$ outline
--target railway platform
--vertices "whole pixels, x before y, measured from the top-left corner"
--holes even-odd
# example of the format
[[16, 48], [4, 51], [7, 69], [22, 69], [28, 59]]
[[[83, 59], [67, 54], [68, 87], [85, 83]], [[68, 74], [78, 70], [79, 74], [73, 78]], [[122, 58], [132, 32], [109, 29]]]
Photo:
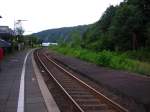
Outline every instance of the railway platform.
[[[43, 83], [44, 82], [41, 76], [40, 75], [39, 71], [37, 69], [33, 59], [32, 58], [32, 51], [23, 51], [16, 53], [5, 58], [2, 63], [1, 66], [2, 66], [2, 70], [0, 73], [0, 112], [34, 112], [32, 111], [39, 112], [50, 112], [48, 111], [55, 112], [59, 112], [59, 110], [53, 99], [50, 95], [52, 94], [48, 93], [47, 94], [47, 89]], [[41, 88], [45, 88], [42, 91], [44, 92], [41, 92]], [[44, 94], [46, 97], [45, 99], [43, 96]], [[34, 66], [33, 64], [34, 62]]]

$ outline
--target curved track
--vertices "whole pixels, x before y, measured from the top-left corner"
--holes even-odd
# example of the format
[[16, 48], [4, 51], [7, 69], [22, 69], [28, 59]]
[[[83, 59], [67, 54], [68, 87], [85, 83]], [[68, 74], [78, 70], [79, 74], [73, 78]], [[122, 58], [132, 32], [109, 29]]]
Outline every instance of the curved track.
[[53, 78], [53, 79], [59, 86], [68, 97], [73, 103], [80, 112], [128, 112], [128, 110], [111, 100], [93, 88], [81, 80], [76, 77], [64, 68], [54, 61], [43, 52], [40, 51], [42, 50], [36, 50], [34, 54], [35, 54], [41, 65], [42, 65], [49, 75], [49, 76]]

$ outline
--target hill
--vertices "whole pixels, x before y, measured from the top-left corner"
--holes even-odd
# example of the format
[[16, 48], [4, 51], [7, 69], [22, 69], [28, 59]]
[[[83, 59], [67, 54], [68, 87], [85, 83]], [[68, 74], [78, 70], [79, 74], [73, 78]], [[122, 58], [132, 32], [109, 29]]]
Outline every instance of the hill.
[[51, 29], [39, 32], [32, 34], [32, 35], [36, 36], [43, 41], [48, 42], [55, 42], [62, 41], [66, 42], [71, 40], [71, 39], [74, 35], [78, 35], [78, 36], [82, 37], [83, 33], [85, 32], [88, 27], [87, 25], [83, 25], [83, 26], [67, 27], [60, 28], [56, 29]]

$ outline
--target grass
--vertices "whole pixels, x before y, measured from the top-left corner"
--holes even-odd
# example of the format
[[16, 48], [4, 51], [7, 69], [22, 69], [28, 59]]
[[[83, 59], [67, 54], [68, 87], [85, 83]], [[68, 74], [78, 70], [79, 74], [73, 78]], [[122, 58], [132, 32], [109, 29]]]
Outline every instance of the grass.
[[120, 53], [112, 52], [104, 50], [100, 52], [96, 52], [90, 51], [86, 49], [76, 48], [72, 48], [65, 46], [51, 46], [50, 49], [52, 49], [56, 51], [65, 55], [66, 55], [78, 58], [82, 60], [88, 61], [89, 62], [94, 63], [101, 66], [109, 67], [114, 69], [125, 70], [127, 71], [139, 73], [145, 75], [150, 75], [150, 64], [145, 62], [143, 62], [136, 60], [131, 59], [127, 54], [123, 53], [122, 54]]

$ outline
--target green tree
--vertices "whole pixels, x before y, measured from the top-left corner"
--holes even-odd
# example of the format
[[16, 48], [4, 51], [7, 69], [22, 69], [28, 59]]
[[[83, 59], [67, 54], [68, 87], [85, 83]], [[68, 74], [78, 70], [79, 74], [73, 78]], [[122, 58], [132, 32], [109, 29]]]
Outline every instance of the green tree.
[[125, 50], [132, 49], [134, 50], [142, 46], [142, 38], [141, 33], [140, 33], [143, 22], [143, 18], [141, 10], [140, 12], [137, 7], [133, 5], [128, 5], [126, 4], [120, 7], [119, 7], [114, 18], [113, 19], [112, 26], [111, 24], [110, 30], [109, 30], [114, 42], [116, 48], [121, 50]]
[[92, 25], [90, 25], [89, 29], [84, 33], [82, 41], [81, 46], [86, 48], [99, 51], [99, 50], [106, 49], [112, 49], [112, 45], [111, 47], [112, 44], [110, 40], [112, 39], [109, 38], [109, 34], [107, 33], [111, 24], [112, 20], [115, 15], [115, 14], [117, 7], [115, 7], [111, 5], [111, 6], [107, 8], [107, 9], [103, 14], [100, 20], [94, 24]]
[[70, 33], [70, 38], [71, 36], [69, 43], [71, 47], [79, 47], [81, 43], [81, 35], [78, 31], [74, 31]]
[[102, 16], [99, 21], [91, 25], [88, 29], [84, 34], [82, 39], [81, 46], [88, 49], [97, 50], [97, 51], [105, 49], [114, 50], [124, 50], [122, 51], [130, 50], [134, 50], [149, 46], [150, 40], [150, 26], [150, 1], [148, 0], [125, 0], [118, 6], [111, 6], [107, 8], [107, 9]]
[[112, 20], [115, 15], [115, 14], [117, 7], [114, 7], [112, 4], [111, 6], [107, 8], [107, 9], [102, 16], [98, 23], [99, 23], [100, 29], [101, 31], [105, 33], [106, 32], [107, 32], [109, 27], [110, 27]]
[[33, 35], [26, 35], [25, 37], [24, 35], [25, 44], [29, 46], [34, 47], [34, 45], [41, 44], [41, 40], [37, 37]]

